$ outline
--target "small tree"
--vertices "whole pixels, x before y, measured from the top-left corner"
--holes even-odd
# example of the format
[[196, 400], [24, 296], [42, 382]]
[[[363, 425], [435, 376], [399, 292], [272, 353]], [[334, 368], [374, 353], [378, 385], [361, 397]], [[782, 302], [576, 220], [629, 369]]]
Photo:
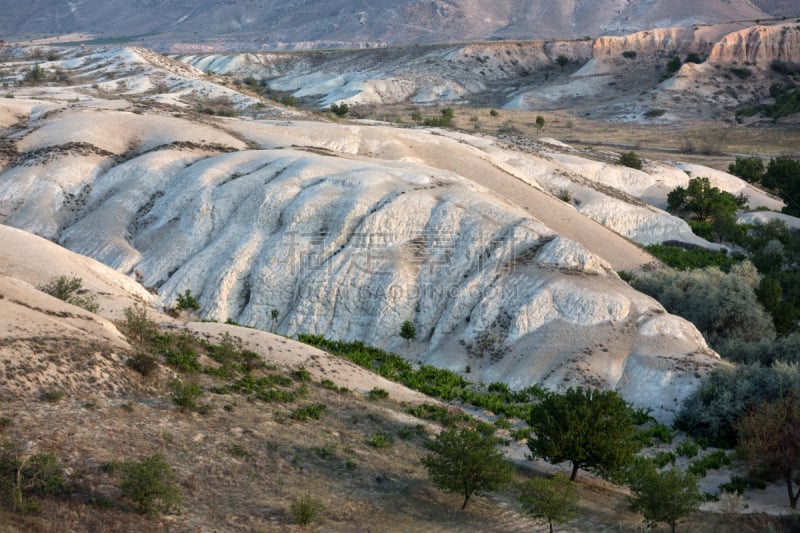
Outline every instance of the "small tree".
[[800, 492], [800, 487], [795, 492], [794, 485], [800, 466], [800, 409], [797, 398], [793, 393], [772, 403], [765, 403], [749, 411], [738, 424], [739, 442], [740, 449], [759, 471], [770, 476], [783, 477], [787, 488], [791, 508], [796, 510]]
[[176, 309], [180, 311], [185, 311], [192, 312], [200, 310], [200, 305], [196, 298], [192, 297], [191, 290], [186, 289], [184, 293], [177, 296], [177, 300]]
[[601, 475], [614, 477], [632, 462], [639, 447], [633, 439], [635, 431], [632, 408], [614, 391], [593, 391], [580, 388], [570, 388], [565, 394], [550, 393], [540, 402], [532, 407], [529, 422], [533, 433], [528, 440], [528, 446], [534, 457], [544, 458], [552, 463], [571, 461], [572, 465], [571, 481], [575, 481], [579, 468], [585, 468]]
[[545, 118], [541, 116], [537, 116], [535, 120], [535, 125], [537, 129], [537, 130], [541, 131], [545, 124]]
[[169, 511], [180, 503], [181, 497], [180, 489], [174, 482], [174, 475], [170, 467], [161, 454], [156, 454], [139, 461], [126, 461], [120, 465], [123, 473], [123, 479], [119, 486], [122, 497], [131, 500], [136, 506], [138, 512], [144, 514], [151, 514]]
[[549, 479], [545, 478], [535, 478], [521, 485], [521, 492], [518, 498], [522, 506], [523, 512], [533, 517], [549, 524], [550, 533], [553, 533], [553, 522], [560, 524], [568, 522], [577, 516], [577, 504], [578, 500], [576, 486], [572, 483], [563, 474], [559, 473], [554, 477]]
[[129, 307], [124, 310], [125, 320], [122, 324], [122, 327], [129, 340], [140, 347], [144, 347], [158, 331], [158, 327], [156, 323], [150, 319], [144, 306], [136, 304], [132, 307]]
[[407, 346], [410, 346], [410, 341], [416, 339], [416, 328], [413, 322], [409, 320], [405, 320], [401, 325], [400, 336], [407, 341]]
[[563, 55], [558, 55], [556, 59], [556, 63], [563, 69], [569, 63], [569, 59], [567, 56]]
[[278, 309], [277, 308], [273, 308], [271, 312], [272, 326], [272, 332], [274, 333], [278, 318], [280, 313]]
[[434, 441], [426, 445], [432, 453], [423, 458], [422, 462], [434, 484], [444, 490], [465, 496], [461, 509], [465, 509], [472, 494], [478, 494], [499, 489], [510, 482], [513, 471], [511, 465], [506, 461], [502, 452], [497, 449], [498, 440], [492, 436], [468, 427], [462, 427], [442, 431]]
[[644, 516], [646, 521], [651, 525], [661, 522], [669, 524], [673, 533], [675, 533], [677, 521], [698, 509], [703, 500], [702, 496], [699, 490], [696, 477], [677, 468], [663, 472], [659, 472], [652, 466], [638, 471], [630, 483], [632, 497], [630, 501], [632, 510], [639, 512]]
[[667, 198], [668, 210], [672, 212], [683, 210], [691, 212], [696, 220], [703, 221], [709, 221], [724, 220], [732, 218], [740, 207], [744, 207], [741, 202], [747, 202], [746, 198], [740, 199], [727, 192], [711, 186], [709, 178], [703, 177], [690, 179], [687, 188], [678, 187], [669, 193]]
[[348, 104], [344, 103], [340, 104], [334, 104], [331, 104], [330, 109], [336, 116], [340, 117], [344, 117], [349, 112], [349, 108]]

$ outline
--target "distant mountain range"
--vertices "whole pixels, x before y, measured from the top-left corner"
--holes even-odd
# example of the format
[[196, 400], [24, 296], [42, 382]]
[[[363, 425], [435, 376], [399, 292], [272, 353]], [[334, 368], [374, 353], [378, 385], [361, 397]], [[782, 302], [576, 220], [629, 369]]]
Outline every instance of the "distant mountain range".
[[648, 28], [800, 15], [797, 0], [580, 0], [343, 0], [287, 0], [280, 2], [260, 0], [57, 0], [0, 0], [0, 39], [13, 40], [87, 32], [97, 39], [134, 41], [159, 49], [305, 48], [332, 47], [361, 47], [487, 39], [532, 39], [571, 38], [627, 33]]

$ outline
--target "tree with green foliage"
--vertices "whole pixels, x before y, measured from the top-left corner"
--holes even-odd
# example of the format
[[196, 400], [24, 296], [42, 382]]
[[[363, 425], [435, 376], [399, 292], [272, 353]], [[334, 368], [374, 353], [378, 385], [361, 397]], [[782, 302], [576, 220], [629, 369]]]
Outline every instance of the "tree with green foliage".
[[330, 109], [337, 117], [344, 117], [349, 112], [349, 108], [348, 104], [344, 103], [340, 104], [334, 104], [331, 104]]
[[672, 74], [678, 71], [682, 64], [681, 60], [679, 56], [675, 56], [666, 64], [667, 72]]
[[556, 63], [563, 69], [569, 63], [569, 59], [567, 56], [563, 55], [558, 55], [556, 59]]
[[[800, 389], [800, 365], [776, 360], [770, 367], [763, 366], [759, 363], [749, 364], [740, 363], [737, 367], [716, 367], [707, 379], [684, 400], [675, 422], [677, 428], [697, 438], [705, 438], [712, 446], [728, 448], [733, 447], [737, 444], [738, 435], [736, 424], [752, 408], [762, 403], [774, 401]], [[779, 343], [776, 347], [770, 343], [760, 344], [761, 348], [771, 357], [782, 356], [784, 349], [797, 351], [800, 346], [800, 339], [790, 338], [789, 344]], [[760, 345], [750, 345], [755, 349]]]
[[532, 407], [529, 422], [532, 432], [527, 444], [534, 457], [544, 459], [552, 463], [572, 462], [571, 482], [575, 480], [579, 469], [583, 468], [602, 476], [614, 478], [632, 462], [639, 446], [634, 440], [635, 426], [633, 421], [634, 411], [615, 391], [602, 391], [579, 388], [569, 388], [564, 394], [550, 393], [540, 402]]
[[132, 501], [135, 505], [138, 512], [142, 514], [153, 514], [169, 511], [181, 502], [181, 490], [174, 481], [174, 475], [170, 467], [166, 462], [164, 456], [160, 454], [156, 454], [139, 461], [125, 461], [120, 466], [123, 474], [123, 478], [119, 486], [122, 497]]
[[24, 513], [34, 513], [40, 510], [40, 506], [30, 498], [36, 496], [40, 497], [63, 494], [67, 489], [59, 457], [53, 452], [40, 452], [36, 453], [22, 445], [8, 441], [0, 441], [0, 507], [13, 512]]
[[559, 473], [552, 478], [541, 477], [532, 479], [521, 485], [521, 491], [518, 497], [524, 513], [549, 524], [550, 533], [553, 533], [553, 523], [563, 524], [577, 517], [578, 501], [577, 490], [575, 484], [570, 482], [563, 474]]
[[770, 160], [767, 170], [762, 179], [762, 184], [765, 188], [776, 190], [786, 204], [783, 210], [784, 213], [794, 216], [800, 216], [800, 160], [795, 159], [788, 157], [777, 157]]
[[278, 309], [277, 308], [273, 308], [271, 312], [272, 326], [272, 332], [274, 333], [278, 318], [280, 313]]
[[751, 409], [742, 419], [737, 426], [740, 449], [760, 474], [783, 478], [787, 488], [791, 509], [797, 509], [797, 503], [800, 498], [800, 487], [795, 491], [794, 486], [800, 466], [800, 407], [795, 391], [773, 402], [765, 403]]
[[416, 338], [416, 328], [413, 322], [409, 320], [405, 320], [401, 325], [400, 336], [407, 341], [407, 346], [410, 346], [410, 342]]
[[535, 120], [535, 125], [537, 129], [537, 130], [541, 131], [545, 124], [545, 118], [541, 116], [537, 116]]
[[737, 157], [734, 163], [729, 165], [729, 173], [741, 178], [750, 183], [756, 184], [760, 183], [765, 171], [764, 163], [759, 157]]
[[691, 212], [696, 220], [703, 221], [732, 218], [742, 206], [735, 196], [716, 187], [711, 186], [709, 178], [703, 177], [691, 178], [686, 188], [680, 186], [668, 193], [667, 202], [669, 212], [686, 211]]
[[700, 64], [704, 61], [703, 60], [698, 53], [694, 52], [688, 54], [686, 58], [685, 63], [691, 63]]
[[464, 497], [461, 509], [465, 509], [472, 495], [497, 490], [510, 483], [514, 469], [506, 460], [502, 451], [497, 448], [499, 439], [468, 427], [461, 427], [443, 430], [434, 441], [425, 445], [432, 453], [423, 458], [422, 462], [434, 484], [445, 491], [459, 494]]
[[677, 521], [697, 510], [703, 501], [703, 497], [699, 490], [696, 477], [677, 468], [662, 472], [657, 471], [653, 465], [649, 468], [639, 469], [632, 477], [630, 484], [632, 496], [630, 501], [632, 510], [640, 512], [651, 527], [660, 522], [667, 523], [671, 528], [672, 533], [675, 533]]
[[662, 270], [638, 276], [631, 282], [634, 288], [657, 299], [670, 313], [677, 314], [693, 323], [713, 348], [724, 355], [728, 342], [757, 342], [763, 339], [774, 340], [775, 333], [771, 318], [759, 303], [755, 292], [760, 282], [758, 273], [752, 263], [745, 261], [731, 267], [727, 274], [714, 267], [683, 272], [670, 270]]
[[177, 298], [176, 309], [179, 311], [185, 311], [192, 312], [200, 310], [200, 305], [196, 298], [192, 297], [191, 290], [188, 289], [187, 288], [183, 294], [178, 294]]
[[632, 151], [625, 153], [621, 154], [617, 161], [617, 164], [640, 170], [642, 169], [642, 161], [636, 153]]

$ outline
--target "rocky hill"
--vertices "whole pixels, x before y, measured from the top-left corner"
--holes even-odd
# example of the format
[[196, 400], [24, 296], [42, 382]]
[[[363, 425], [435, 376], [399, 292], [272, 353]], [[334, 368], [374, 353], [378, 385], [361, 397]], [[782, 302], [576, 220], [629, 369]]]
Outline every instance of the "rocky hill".
[[[663, 28], [576, 42], [563, 40], [404, 47], [381, 50], [357, 50], [309, 53], [246, 53], [181, 55], [178, 59], [203, 71], [264, 80], [272, 90], [288, 93], [310, 104], [326, 107], [333, 103], [363, 106], [440, 103], [503, 107], [507, 109], [551, 110], [564, 109], [573, 114], [608, 119], [662, 124], [695, 119], [731, 119], [739, 106], [769, 101], [771, 85], [792, 86], [795, 82], [792, 74], [800, 63], [800, 27], [794, 22], [780, 22], [768, 25], [726, 24]], [[667, 72], [667, 63], [677, 57], [683, 63], [692, 53], [697, 56], [675, 73]]]
[[[504, 381], [516, 388], [538, 382], [554, 389], [579, 383], [618, 389], [631, 401], [669, 413], [718, 360], [694, 327], [620, 281], [614, 270], [639, 270], [654, 260], [628, 238], [651, 243], [673, 238], [709, 247], [683, 223], [659, 209], [671, 187], [688, 182], [690, 174], [673, 164], [649, 162], [643, 172], [614, 165], [612, 154], [588, 160], [586, 154], [554, 141], [512, 147], [490, 138], [434, 129], [404, 129], [372, 124], [340, 124], [284, 118], [299, 115], [221, 86], [194, 71], [138, 48], [63, 52], [39, 65], [73, 82], [18, 86], [14, 99], [2, 98], [3, 161], [0, 173], [1, 222], [37, 234], [97, 260], [142, 283], [168, 307], [187, 289], [199, 298], [203, 318], [228, 319], [285, 334], [312, 333], [371, 344], [394, 350], [412, 360], [471, 374], [484, 382]], [[750, 195], [754, 204], [773, 201], [735, 178], [719, 173], [714, 183]], [[216, 118], [196, 110], [223, 103], [226, 107], [261, 119]], [[408, 347], [398, 334], [405, 319], [417, 325], [418, 338]], [[22, 77], [32, 63], [21, 59], [9, 66]], [[556, 197], [562, 190], [570, 191], [570, 203]]]
[[350, 48], [488, 39], [531, 39], [576, 38], [623, 33], [657, 27], [762, 19], [799, 14], [796, 3], [784, 1], [713, 0], [704, 2], [649, 0], [595, 0], [591, 1], [507, 0], [488, 2], [484, 0], [377, 2], [311, 2], [295, 0], [280, 3], [242, 0], [226, 1], [179, 2], [171, 1], [131, 2], [116, 0], [85, 0], [78, 2], [33, 0], [24, 4], [5, 0], [0, 3], [4, 16], [0, 23], [0, 37], [36, 37], [72, 34], [90, 34], [85, 38], [120, 39], [163, 50], [196, 49], [200, 50], [343, 47]]

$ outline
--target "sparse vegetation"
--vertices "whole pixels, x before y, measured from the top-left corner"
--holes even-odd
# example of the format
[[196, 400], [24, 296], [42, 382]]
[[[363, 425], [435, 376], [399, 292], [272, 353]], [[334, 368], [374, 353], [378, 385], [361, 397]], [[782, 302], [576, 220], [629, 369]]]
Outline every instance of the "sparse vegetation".
[[77, 276], [70, 277], [62, 275], [52, 279], [45, 285], [38, 287], [39, 290], [59, 299], [84, 309], [95, 314], [99, 311], [99, 306], [94, 295], [87, 294], [87, 291], [83, 287], [83, 280]]
[[321, 515], [324, 511], [324, 505], [317, 499], [308, 493], [294, 498], [290, 506], [289, 512], [294, 523], [303, 527], [308, 526], [318, 521]]

